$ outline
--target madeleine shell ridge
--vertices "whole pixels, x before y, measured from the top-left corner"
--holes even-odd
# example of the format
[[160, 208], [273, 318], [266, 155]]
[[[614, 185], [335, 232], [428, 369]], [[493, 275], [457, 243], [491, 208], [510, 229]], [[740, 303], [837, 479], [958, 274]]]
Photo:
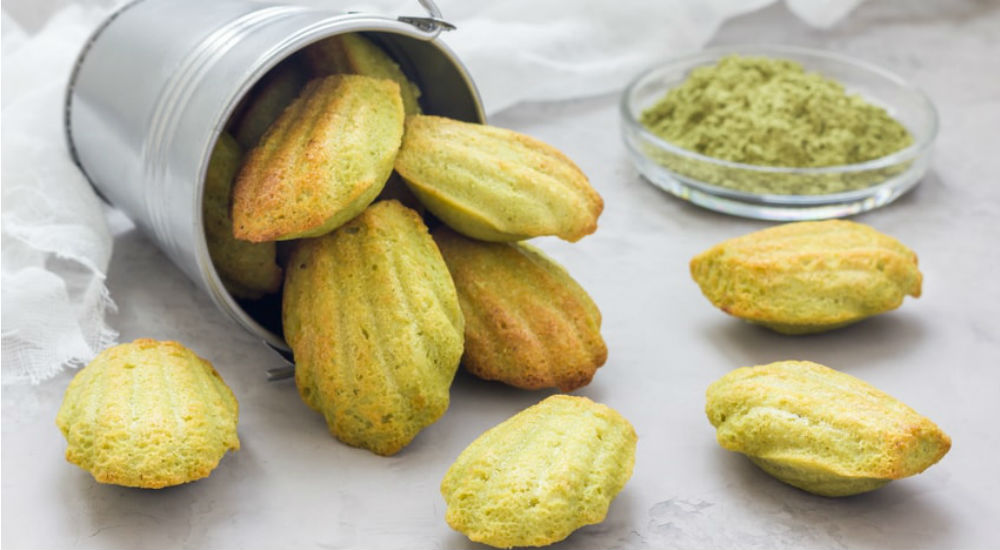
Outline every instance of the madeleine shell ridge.
[[210, 363], [176, 342], [139, 339], [133, 342], [106, 349], [75, 375], [67, 389], [55, 422], [67, 440], [66, 459], [91, 473], [97, 482], [143, 488], [159, 488], [185, 483], [207, 477], [229, 450], [238, 450], [240, 445], [237, 433], [238, 405], [234, 395]]
[[717, 431], [717, 441], [726, 449], [743, 453], [769, 474], [800, 489], [824, 496], [846, 496], [877, 489], [890, 481], [917, 474], [939, 461], [950, 449], [951, 439], [933, 423], [893, 397], [850, 375], [807, 361], [781, 361], [766, 365], [736, 369], [710, 385], [707, 391], [706, 414]]
[[588, 384], [607, 358], [607, 348], [600, 333], [601, 313], [585, 290], [557, 263], [532, 246], [522, 243], [489, 243], [469, 239], [442, 226], [434, 230], [433, 234], [455, 283], [465, 320], [465, 350], [461, 364], [479, 378], [499, 381], [524, 389], [555, 387], [567, 392]]
[[236, 297], [247, 299], [256, 299], [279, 290], [282, 283], [282, 270], [276, 263], [276, 247], [274, 242], [252, 243], [236, 239], [232, 231], [232, 219], [230, 215], [230, 198], [233, 180], [242, 160], [242, 150], [234, 138], [227, 133], [222, 133], [215, 146], [207, 169], [202, 205], [206, 244], [213, 264], [227, 290]]
[[396, 159], [395, 168], [424, 206], [453, 229], [467, 236], [486, 241], [515, 241], [552, 234], [568, 241], [575, 241], [596, 231], [598, 218], [603, 209], [603, 201], [577, 166], [558, 150], [534, 138], [505, 129], [433, 116], [408, 116], [402, 147]]
[[345, 33], [324, 39], [306, 48], [303, 53], [305, 61], [314, 76], [324, 76], [337, 73], [356, 74], [395, 81], [399, 86], [406, 115], [413, 115], [422, 113], [419, 101], [421, 92], [417, 85], [407, 78], [398, 64], [381, 48], [369, 39], [358, 33]]
[[844, 220], [829, 220], [818, 222], [798, 222], [776, 226], [722, 242], [693, 258], [690, 264], [691, 275], [713, 305], [734, 316], [788, 334], [805, 334], [834, 329], [899, 307], [905, 295], [920, 297], [922, 278], [915, 253], [894, 239], [866, 225]]
[[523, 411], [484, 433], [466, 448], [447, 472], [441, 484], [441, 492], [447, 504], [446, 519], [449, 525], [475, 541], [503, 548], [515, 546], [542, 546], [563, 540], [578, 528], [603, 521], [613, 500], [633, 474], [637, 436], [631, 424], [613, 409], [583, 397], [554, 395]]
[[276, 67], [262, 78], [251, 91], [245, 109], [240, 113], [233, 130], [233, 137], [246, 151], [256, 146], [269, 127], [278, 119], [281, 114], [299, 95], [306, 83], [307, 79], [304, 69], [294, 62], [286, 61]]
[[335, 75], [310, 81], [299, 96], [268, 129], [257, 146], [250, 152], [237, 177], [234, 188], [232, 210], [234, 235], [240, 239], [256, 242], [293, 239], [323, 235], [356, 216], [374, 200], [388, 179], [402, 138], [404, 114], [398, 86], [395, 82], [356, 75]]
[[305, 404], [323, 414], [332, 434], [341, 441], [383, 455], [393, 455], [410, 442], [420, 430], [436, 421], [448, 408], [450, 386], [462, 355], [464, 322], [453, 283], [437, 248], [419, 216], [395, 200], [376, 202], [359, 216], [327, 236], [298, 242], [288, 264], [283, 304], [284, 336], [294, 352], [296, 385]]

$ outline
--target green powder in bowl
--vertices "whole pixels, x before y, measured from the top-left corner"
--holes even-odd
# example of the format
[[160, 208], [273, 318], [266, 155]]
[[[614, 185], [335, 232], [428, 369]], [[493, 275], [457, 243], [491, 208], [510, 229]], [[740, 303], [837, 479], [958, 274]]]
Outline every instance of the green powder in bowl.
[[762, 44], [727, 46], [673, 58], [639, 73], [624, 90], [620, 106], [623, 142], [635, 167], [649, 182], [691, 203], [725, 213], [756, 218], [788, 221], [846, 216], [886, 205], [914, 187], [927, 171], [938, 124], [936, 111], [927, 95], [897, 75], [866, 62], [834, 53], [791, 46]]
[[714, 65], [695, 68], [681, 85], [672, 89], [658, 102], [643, 112], [639, 121], [652, 133], [678, 146], [707, 156], [735, 162], [765, 166], [820, 167], [853, 164], [876, 159], [908, 147], [914, 141], [908, 130], [880, 107], [870, 104], [858, 95], [848, 94], [840, 83], [813, 72], [808, 72], [799, 64], [790, 60], [729, 55]]

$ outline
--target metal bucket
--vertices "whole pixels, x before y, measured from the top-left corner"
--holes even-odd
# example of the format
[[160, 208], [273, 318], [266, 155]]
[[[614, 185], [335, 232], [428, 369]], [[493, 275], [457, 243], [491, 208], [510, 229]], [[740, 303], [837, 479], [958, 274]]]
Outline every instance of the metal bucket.
[[137, 0], [114, 14], [97, 30], [80, 55], [67, 89], [65, 121], [70, 150], [76, 162], [104, 199], [122, 210], [234, 321], [276, 349], [287, 352], [274, 308], [258, 308], [238, 301], [227, 292], [210, 259], [202, 223], [203, 183], [213, 146], [234, 110], [253, 85], [275, 65], [315, 41], [346, 32], [363, 32], [384, 47], [422, 91], [421, 103], [425, 112], [473, 122], [485, 121], [478, 92], [461, 62], [437, 37], [448, 26], [431, 0], [420, 0], [429, 16], [397, 17], [327, 10], [249, 0]]

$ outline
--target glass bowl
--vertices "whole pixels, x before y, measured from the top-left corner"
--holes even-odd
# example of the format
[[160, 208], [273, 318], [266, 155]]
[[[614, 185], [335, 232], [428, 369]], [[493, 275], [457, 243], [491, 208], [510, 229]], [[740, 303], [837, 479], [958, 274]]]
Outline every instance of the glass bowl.
[[[931, 150], [938, 128], [937, 113], [928, 97], [921, 91], [897, 75], [863, 61], [824, 51], [777, 45], [747, 45], [716, 48], [677, 58], [647, 70], [636, 77], [625, 90], [620, 105], [623, 137], [631, 159], [641, 174], [653, 184], [683, 199], [712, 210], [749, 218], [790, 221], [832, 218], [852, 215], [888, 204], [915, 186], [928, 170]], [[753, 165], [712, 158], [674, 145], [649, 132], [639, 121], [643, 112], [662, 98], [668, 90], [681, 84], [694, 67], [713, 64], [731, 54], [789, 59], [800, 63], [807, 71], [819, 73], [843, 84], [848, 93], [859, 94], [867, 101], [883, 108], [911, 132], [913, 145], [889, 155], [861, 163], [823, 167], [802, 168]]]

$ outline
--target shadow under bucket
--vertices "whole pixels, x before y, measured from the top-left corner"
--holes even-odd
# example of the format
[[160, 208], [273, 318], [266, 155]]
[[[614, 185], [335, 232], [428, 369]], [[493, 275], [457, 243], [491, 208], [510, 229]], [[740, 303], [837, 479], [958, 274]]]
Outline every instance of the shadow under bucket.
[[479, 95], [464, 66], [437, 37], [448, 26], [431, 0], [421, 0], [429, 15], [394, 17], [244, 0], [137, 0], [110, 16], [91, 38], [79, 56], [68, 86], [65, 107], [65, 124], [71, 155], [104, 200], [119, 208], [235, 322], [287, 356], [289, 349], [281, 334], [280, 293], [253, 301], [235, 299], [226, 289], [211, 260], [203, 228], [202, 203], [205, 176], [214, 145], [245, 97], [269, 71], [315, 42], [338, 34], [360, 32], [384, 49], [421, 90], [420, 104], [423, 112], [471, 122], [485, 122]]

